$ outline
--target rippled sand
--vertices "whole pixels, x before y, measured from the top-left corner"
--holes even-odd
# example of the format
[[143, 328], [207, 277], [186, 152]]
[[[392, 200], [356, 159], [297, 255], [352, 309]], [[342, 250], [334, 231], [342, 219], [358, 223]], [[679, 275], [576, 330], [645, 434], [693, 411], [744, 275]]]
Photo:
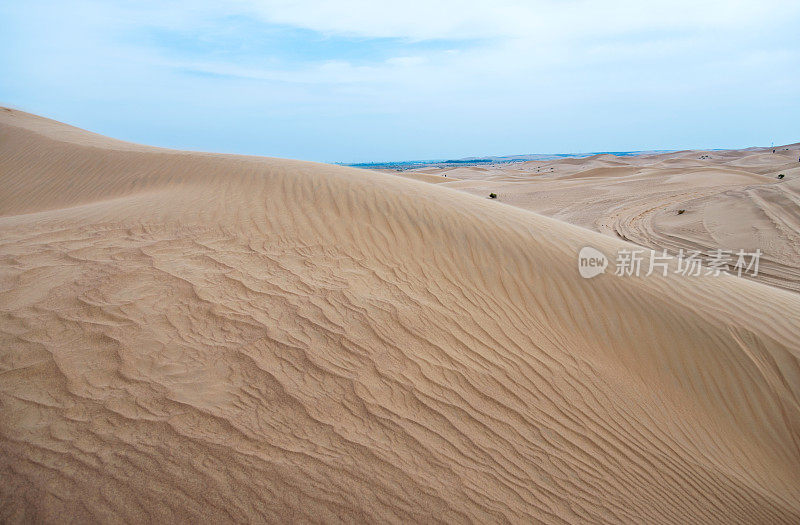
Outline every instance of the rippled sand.
[[720, 151], [693, 151], [635, 156], [597, 155], [583, 159], [562, 159], [553, 161], [437, 169], [429, 168], [403, 172], [408, 177], [424, 177], [446, 181], [446, 185], [484, 196], [491, 192], [497, 193], [501, 202], [514, 205], [633, 242], [641, 246], [674, 254], [698, 250], [707, 257], [715, 250], [761, 250], [759, 273], [755, 278], [761, 282], [800, 292], [800, 143], [787, 146]]
[[[611, 254], [628, 242], [523, 209], [540, 207], [522, 196], [510, 203], [500, 180], [429, 183], [381, 173], [298, 161], [164, 150], [119, 142], [20, 112], [0, 109], [0, 520], [7, 522], [225, 522], [229, 521], [655, 523], [739, 522], [796, 523], [800, 520], [800, 294], [754, 281], [730, 277], [579, 278], [575, 254], [587, 244]], [[554, 202], [542, 212], [647, 244], [674, 227], [674, 243], [684, 243], [690, 225], [668, 215], [677, 200], [665, 195], [663, 212], [644, 214], [646, 183], [641, 201], [622, 205], [617, 216]], [[797, 212], [780, 208], [797, 186], [768, 184], [743, 168], [740, 186], [723, 195], [692, 195], [697, 207], [685, 205], [691, 224], [744, 200], [776, 217]], [[771, 277], [793, 286], [787, 268], [798, 262], [774, 257]], [[499, 203], [458, 190], [483, 191], [496, 187]], [[716, 230], [707, 226], [691, 241], [701, 245]], [[692, 178], [676, 165], [675, 189]]]

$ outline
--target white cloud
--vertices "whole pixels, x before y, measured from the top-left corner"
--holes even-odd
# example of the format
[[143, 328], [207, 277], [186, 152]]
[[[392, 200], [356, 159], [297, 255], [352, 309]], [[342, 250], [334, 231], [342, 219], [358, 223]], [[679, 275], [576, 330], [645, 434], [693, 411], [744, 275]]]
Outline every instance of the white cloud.
[[794, 0], [670, 0], [641, 1], [636, 0], [409, 0], [401, 2], [365, 0], [239, 0], [235, 5], [251, 10], [267, 21], [329, 33], [355, 35], [367, 37], [392, 37], [414, 39], [529, 38], [538, 34], [561, 39], [611, 36], [634, 32], [648, 32], [670, 30], [736, 29], [796, 13], [800, 7]]
[[660, 0], [645, 2], [638, 0], [407, 0], [402, 2], [365, 0], [238, 0], [225, 4], [194, 2], [188, 14], [175, 15], [185, 7], [181, 2], [150, 7], [160, 13], [144, 16], [148, 23], [182, 27], [217, 23], [225, 15], [252, 15], [265, 22], [310, 30], [328, 35], [367, 38], [395, 38], [411, 42], [430, 40], [471, 41], [470, 45], [456, 45], [451, 49], [402, 54], [372, 63], [352, 63], [337, 57], [311, 57], [304, 64], [218, 63], [208, 60], [192, 66], [210, 72], [226, 72], [246, 77], [305, 83], [331, 83], [396, 82], [403, 84], [424, 82], [483, 82], [486, 75], [498, 74], [524, 81], [572, 69], [618, 66], [622, 68], [648, 67], [655, 61], [702, 63], [715, 60], [729, 61], [745, 51], [784, 52], [769, 42], [792, 19], [800, 15], [800, 3], [795, 0]]
[[[441, 146], [443, 156], [592, 148], [574, 137], [610, 137], [601, 123], [605, 119], [629, 119], [631, 131], [617, 129], [616, 137], [629, 137], [632, 142], [608, 147], [645, 147], [639, 138], [657, 128], [635, 129], [644, 120], [664, 122], [673, 132], [671, 144], [656, 143], [652, 146], [691, 145], [677, 141], [706, 108], [728, 104], [726, 112], [718, 109], [716, 114], [735, 122], [742, 104], [758, 108], [762, 99], [787, 109], [796, 102], [800, 68], [800, 2], [780, 0], [635, 1], [407, 0], [400, 2], [356, 0], [236, 0], [224, 3], [209, 0], [121, 2], [35, 0], [0, 5], [0, 13], [9, 28], [0, 33], [0, 95], [7, 104], [34, 100], [29, 109], [76, 100], [75, 116], [105, 100], [106, 108], [137, 107], [157, 99], [178, 120], [196, 118], [199, 108], [212, 108], [231, 120], [252, 118], [255, 113], [284, 119], [282, 132], [291, 133], [294, 120], [312, 122], [318, 116], [328, 116], [328, 130], [355, 124], [352, 115], [359, 115], [364, 134], [353, 128], [349, 152], [305, 155], [294, 150], [268, 152], [328, 160], [425, 157], [426, 153], [381, 153], [376, 149], [381, 129], [400, 134], [402, 129], [428, 149], [452, 140], [451, 150]], [[294, 49], [261, 47], [255, 52], [240, 52], [278, 25], [299, 38], [336, 44]], [[764, 128], [779, 122], [784, 129], [796, 127], [788, 109], [779, 114], [764, 113]], [[533, 136], [562, 146], [526, 147]], [[336, 45], [341, 44], [375, 52], [347, 54]], [[374, 144], [365, 154], [358, 149], [362, 142]], [[493, 141], [498, 150], [484, 150], [486, 141]], [[133, 109], [127, 119], [145, 117]], [[44, 112], [69, 119], [70, 113]], [[296, 137], [308, 131], [297, 124]], [[149, 38], [154, 33], [166, 37], [162, 40]], [[695, 121], [698, 134], [705, 122]], [[124, 119], [107, 112], [105, 118]], [[147, 137], [127, 137], [147, 142]]]

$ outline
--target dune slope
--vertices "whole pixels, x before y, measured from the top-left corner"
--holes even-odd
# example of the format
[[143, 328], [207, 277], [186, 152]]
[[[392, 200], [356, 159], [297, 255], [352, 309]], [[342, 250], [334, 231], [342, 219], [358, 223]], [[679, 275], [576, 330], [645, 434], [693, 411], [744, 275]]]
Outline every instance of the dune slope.
[[[800, 285], [800, 143], [776, 148], [754, 148], [709, 152], [691, 151], [625, 156], [604, 155], [509, 164], [482, 165], [405, 171], [403, 175], [410, 177], [416, 174], [447, 180], [449, 186], [480, 195], [496, 192], [501, 201], [633, 242], [639, 245], [677, 255], [681, 251], [698, 251], [707, 260], [715, 250], [761, 250], [760, 272], [752, 278], [760, 282], [798, 292]], [[461, 181], [450, 181], [456, 175]]]
[[0, 110], [0, 517], [4, 521], [311, 521], [627, 523], [746, 522], [795, 523], [800, 519], [800, 298], [795, 294], [738, 278], [623, 278], [608, 274], [584, 281], [575, 269], [578, 249], [588, 244], [612, 254], [624, 241], [445, 187], [374, 172], [295, 161], [163, 150], [115, 141], [17, 111]]

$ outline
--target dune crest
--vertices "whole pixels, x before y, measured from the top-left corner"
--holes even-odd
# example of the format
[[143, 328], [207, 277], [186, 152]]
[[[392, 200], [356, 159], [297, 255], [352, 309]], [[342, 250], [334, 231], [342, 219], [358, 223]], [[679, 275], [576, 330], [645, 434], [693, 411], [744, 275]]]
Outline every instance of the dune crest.
[[800, 295], [743, 279], [621, 278], [607, 274], [586, 281], [577, 274], [576, 259], [580, 247], [591, 245], [610, 255], [627, 242], [450, 188], [381, 173], [298, 161], [166, 150], [116, 141], [17, 111], [0, 111], [0, 408], [0, 520], [11, 521], [130, 521], [525, 522], [574, 523], [799, 522], [800, 508]]

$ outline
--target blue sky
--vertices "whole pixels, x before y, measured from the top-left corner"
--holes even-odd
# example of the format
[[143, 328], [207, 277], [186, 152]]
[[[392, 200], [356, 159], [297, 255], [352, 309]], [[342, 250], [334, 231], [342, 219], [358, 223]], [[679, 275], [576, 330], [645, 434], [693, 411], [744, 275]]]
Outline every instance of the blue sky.
[[386, 161], [536, 153], [739, 147], [800, 141], [800, 1], [632, 1], [407, 0], [403, 2], [278, 0], [194, 1], [33, 1], [0, 3], [0, 103], [126, 140], [168, 147], [253, 154], [333, 162]]

